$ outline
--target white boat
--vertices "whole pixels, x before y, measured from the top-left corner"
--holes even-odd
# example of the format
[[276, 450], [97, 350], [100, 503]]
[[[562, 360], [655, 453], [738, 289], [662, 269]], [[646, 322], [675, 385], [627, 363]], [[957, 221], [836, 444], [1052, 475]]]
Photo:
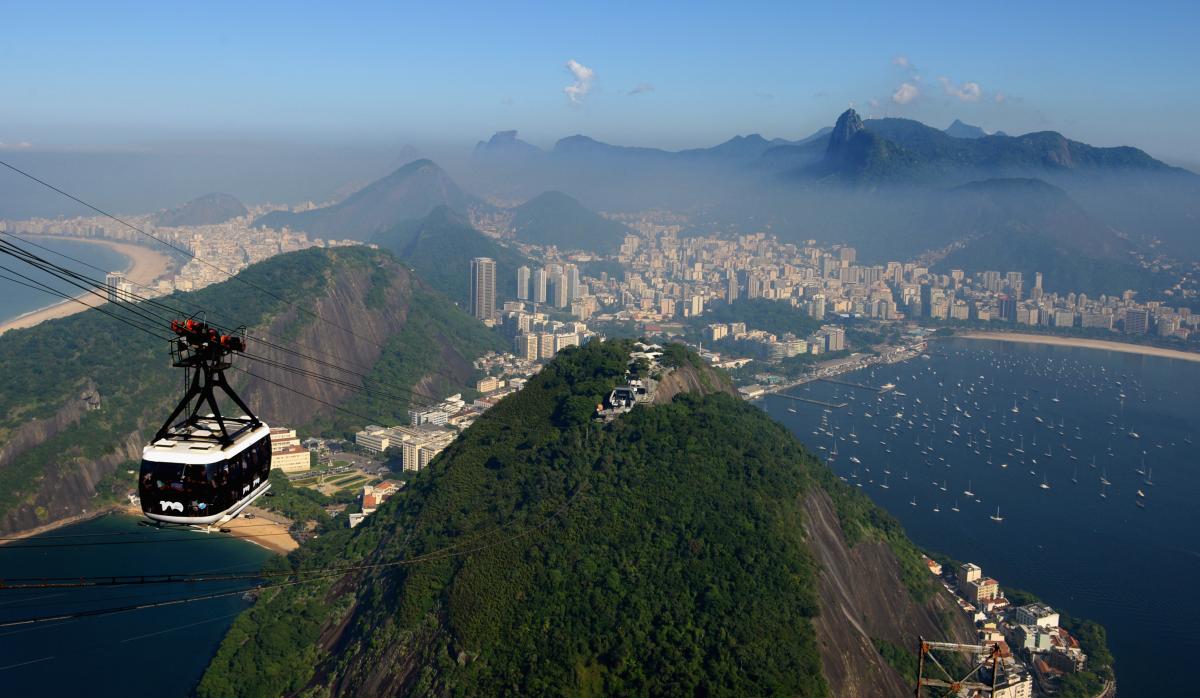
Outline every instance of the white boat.
[[994, 515], [990, 516], [990, 519], [995, 522], [1001, 522], [1004, 520], [1000, 513], [999, 507], [998, 506]]
[[968, 481], [968, 486], [966, 490], [964, 490], [963, 494], [968, 497], [974, 497], [975, 493], [971, 489], [971, 480]]
[[1051, 488], [1046, 479], [1046, 477], [1044, 473], [1043, 476], [1043, 481], [1039, 486], [1041, 489], [1048, 490]]

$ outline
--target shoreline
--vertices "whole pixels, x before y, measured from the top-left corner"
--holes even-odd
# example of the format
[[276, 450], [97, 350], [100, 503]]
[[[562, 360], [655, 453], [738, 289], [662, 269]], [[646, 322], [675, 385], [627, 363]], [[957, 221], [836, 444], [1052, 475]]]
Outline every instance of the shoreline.
[[[232, 532], [224, 535], [243, 540], [276, 554], [285, 555], [299, 547], [299, 543], [294, 539], [283, 524], [263, 517], [259, 515], [255, 520], [248, 520], [239, 516], [223, 525]], [[112, 504], [93, 511], [64, 518], [34, 528], [10, 533], [0, 539], [0, 546], [13, 542], [25, 540], [62, 528], [111, 515], [123, 515], [135, 518], [142, 518], [142, 512], [139, 507], [123, 504]]]
[[13, 542], [27, 539], [71, 525], [97, 519], [107, 515], [120, 513], [126, 510], [125, 506], [118, 504], [111, 504], [92, 512], [74, 515], [33, 528], [9, 533], [0, 539], [0, 546]]
[[[45, 240], [63, 240], [78, 241], [106, 246], [124, 256], [128, 261], [124, 273], [133, 284], [140, 286], [149, 286], [169, 271], [171, 259], [165, 254], [146, 247], [129, 243], [97, 238], [79, 238], [67, 236], [39, 235], [22, 236], [36, 241]], [[87, 309], [83, 304], [75, 302], [93, 295], [85, 292], [76, 296], [70, 301], [62, 300], [39, 309], [27, 312], [0, 324], [0, 336], [10, 330], [32, 327], [44, 321], [66, 317]]]
[[952, 338], [979, 340], [1006, 341], [1018, 343], [1073, 347], [1142, 355], [1196, 362], [1200, 362], [1200, 353], [1189, 352], [1145, 345], [1106, 340], [1050, 335], [998, 332], [966, 332], [953, 334]]

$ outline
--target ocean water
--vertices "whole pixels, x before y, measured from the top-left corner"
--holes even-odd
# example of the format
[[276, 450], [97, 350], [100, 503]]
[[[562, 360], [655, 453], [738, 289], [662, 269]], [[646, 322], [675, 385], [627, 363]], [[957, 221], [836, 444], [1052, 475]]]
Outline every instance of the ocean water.
[[[58, 238], [35, 237], [31, 240], [42, 246], [104, 269], [121, 272], [129, 267], [130, 261], [128, 257], [104, 245], [88, 242]], [[6, 322], [22, 314], [41, 309], [59, 302], [63, 299], [41, 290], [31, 289], [0, 277], [0, 323]], [[82, 290], [42, 272], [37, 271], [10, 257], [0, 257], [0, 265], [45, 283], [74, 297], [80, 294]], [[54, 263], [103, 282], [103, 274], [78, 263], [23, 243], [19, 240], [14, 243]], [[18, 278], [8, 271], [0, 270], [0, 275]]]
[[[1200, 438], [1200, 363], [1086, 349], [971, 340], [952, 340], [931, 345], [931, 357], [842, 375], [839, 380], [873, 386], [895, 383], [897, 389], [888, 393], [829, 382], [812, 383], [784, 392], [845, 406], [833, 409], [770, 395], [760, 405], [820, 456], [839, 474], [897, 517], [917, 544], [976, 564], [1003, 584], [1032, 591], [1052, 605], [1106, 625], [1122, 696], [1177, 695], [1180, 673], [1200, 647], [1200, 608], [1191, 603], [1192, 580], [1200, 578], [1200, 464], [1193, 441]], [[991, 520], [998, 508], [1003, 521]]]
[[[229, 597], [93, 617], [0, 628], [0, 695], [179, 696], [190, 694], [235, 616], [249, 604], [237, 593]], [[114, 515], [58, 529], [44, 535], [0, 546], [0, 578], [157, 574], [198, 572], [256, 572], [270, 553], [246, 541], [188, 531], [163, 531], [138, 526], [135, 517]], [[224, 582], [217, 584], [130, 585], [95, 589], [0, 590], [0, 622], [92, 609], [118, 608], [149, 601], [174, 599], [248, 587], [254, 582]]]

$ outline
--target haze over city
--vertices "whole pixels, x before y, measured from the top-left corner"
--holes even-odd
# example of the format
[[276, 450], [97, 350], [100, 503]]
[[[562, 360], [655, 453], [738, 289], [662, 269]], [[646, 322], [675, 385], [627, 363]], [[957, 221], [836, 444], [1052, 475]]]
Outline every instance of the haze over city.
[[30, 4], [5, 16], [0, 98], [0, 685], [6, 694], [258, 696], [735, 695], [1056, 698], [1181, 695], [1199, 639], [1190, 583], [1200, 572], [1195, 434], [1200, 432], [1200, 102], [1196, 4], [1011, 3], [997, 7], [859, 4], [327, 5]]

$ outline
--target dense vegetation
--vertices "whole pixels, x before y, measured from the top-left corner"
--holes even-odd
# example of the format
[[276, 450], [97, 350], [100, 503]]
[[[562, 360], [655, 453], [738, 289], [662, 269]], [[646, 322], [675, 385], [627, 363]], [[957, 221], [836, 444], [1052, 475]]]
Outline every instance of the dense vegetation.
[[716, 303], [706, 308], [704, 314], [689, 319], [689, 324], [694, 330], [698, 330], [710, 324], [740, 322], [746, 323], [747, 329], [763, 330], [780, 336], [789, 332], [803, 338], [820, 328], [821, 323], [802, 310], [787, 303], [761, 298], [735, 300], [732, 304], [724, 303]]
[[513, 224], [517, 237], [520, 241], [543, 246], [553, 245], [566, 249], [580, 249], [606, 253], [616, 253], [629, 230], [621, 223], [607, 219], [586, 208], [571, 196], [558, 191], [547, 191], [514, 209]]
[[[594, 405], [625, 372], [628, 343], [608, 342], [565, 351], [521, 392], [504, 399], [360, 528], [325, 535], [290, 558], [301, 569], [359, 561], [375, 563], [404, 559], [472, 542], [474, 552], [279, 590], [236, 621], [199, 688], [200, 696], [265, 695], [300, 690], [311, 681], [339, 683], [343, 690], [371, 691], [378, 681], [403, 684], [406, 693], [498, 694], [709, 693], [820, 695], [826, 692], [810, 619], [817, 611], [815, 570], [804, 545], [800, 501], [816, 463], [786, 431], [752, 406], [724, 394], [683, 394], [670, 405], [639, 409], [605, 427], [591, 418]], [[348, 623], [333, 652], [318, 641], [322, 631], [341, 621]]]
[[[804, 540], [803, 499], [817, 487], [829, 493], [847, 537], [855, 541], [883, 541], [900, 555], [905, 582], [917, 598], [927, 598], [934, 586], [897, 523], [810, 456], [788, 431], [751, 405], [726, 394], [681, 393], [671, 404], [640, 408], [608, 424], [593, 419], [594, 406], [625, 374], [631, 343], [613, 341], [565, 350], [520, 392], [502, 400], [359, 528], [330, 531], [290, 556], [286, 564], [297, 570], [366, 563], [370, 569], [266, 592], [261, 601], [235, 622], [198, 689], [199, 696], [268, 696], [335, 684], [336, 692], [475, 695], [514, 694], [827, 694], [812, 619], [818, 611], [816, 571]], [[667, 345], [663, 364], [712, 371], [680, 345]], [[877, 645], [885, 660], [904, 673], [903, 648]]]

